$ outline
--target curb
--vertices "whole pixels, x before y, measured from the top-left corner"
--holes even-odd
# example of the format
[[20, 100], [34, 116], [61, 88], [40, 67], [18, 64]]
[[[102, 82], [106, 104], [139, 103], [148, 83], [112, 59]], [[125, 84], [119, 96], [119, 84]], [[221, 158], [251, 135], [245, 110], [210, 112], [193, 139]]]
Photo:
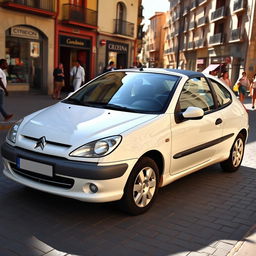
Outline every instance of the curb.
[[235, 256], [238, 252], [239, 254], [239, 251], [243, 245], [247, 242], [247, 241], [246, 237], [247, 238], [254, 233], [256, 229], [256, 225], [255, 225], [250, 228], [250, 229], [245, 235], [242, 239], [243, 240], [238, 241], [231, 251], [226, 255], [229, 256]]

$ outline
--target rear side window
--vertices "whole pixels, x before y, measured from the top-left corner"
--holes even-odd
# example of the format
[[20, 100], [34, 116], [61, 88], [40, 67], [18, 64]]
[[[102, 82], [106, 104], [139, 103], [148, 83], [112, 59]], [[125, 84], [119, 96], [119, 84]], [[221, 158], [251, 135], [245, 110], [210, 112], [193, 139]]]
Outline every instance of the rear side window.
[[202, 108], [206, 113], [215, 108], [213, 97], [212, 93], [208, 84], [205, 78], [203, 77], [198, 77], [196, 78], [192, 78], [187, 81], [184, 86], [181, 93], [179, 101], [180, 107], [181, 112], [184, 112], [190, 106]]
[[218, 105], [219, 108], [222, 107], [229, 105], [231, 102], [232, 97], [229, 91], [222, 85], [216, 81], [212, 79], [210, 79], [211, 83], [213, 87], [217, 97]]

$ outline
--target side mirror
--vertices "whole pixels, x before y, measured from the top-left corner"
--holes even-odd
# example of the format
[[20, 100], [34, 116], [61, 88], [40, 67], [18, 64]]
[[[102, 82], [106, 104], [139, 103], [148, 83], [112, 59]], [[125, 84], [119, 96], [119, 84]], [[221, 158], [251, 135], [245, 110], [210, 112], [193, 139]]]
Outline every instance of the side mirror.
[[201, 108], [195, 107], [191, 107], [193, 106], [189, 107], [185, 110], [186, 111], [182, 113], [183, 118], [186, 119], [200, 119], [204, 116], [204, 112]]

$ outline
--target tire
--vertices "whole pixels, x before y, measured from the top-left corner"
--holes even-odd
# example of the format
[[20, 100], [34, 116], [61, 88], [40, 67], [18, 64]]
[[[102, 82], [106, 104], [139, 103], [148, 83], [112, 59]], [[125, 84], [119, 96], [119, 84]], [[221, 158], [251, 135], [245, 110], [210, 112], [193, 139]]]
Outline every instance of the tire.
[[238, 170], [242, 162], [244, 153], [245, 145], [245, 139], [244, 135], [240, 133], [236, 138], [233, 144], [231, 149], [229, 158], [225, 161], [221, 163], [221, 168], [222, 166], [223, 171], [228, 172], [234, 172]]
[[135, 165], [129, 177], [124, 190], [124, 194], [120, 202], [120, 206], [122, 210], [132, 215], [138, 215], [143, 213], [147, 211], [152, 205], [156, 197], [158, 191], [159, 177], [159, 171], [157, 166], [155, 162], [150, 158], [146, 157], [142, 157]]

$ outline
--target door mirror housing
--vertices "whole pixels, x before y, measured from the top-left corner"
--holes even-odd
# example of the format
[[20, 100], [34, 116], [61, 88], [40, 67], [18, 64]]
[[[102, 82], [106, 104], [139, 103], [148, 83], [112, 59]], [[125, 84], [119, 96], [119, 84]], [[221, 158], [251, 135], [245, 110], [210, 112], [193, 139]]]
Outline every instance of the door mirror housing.
[[190, 119], [195, 120], [200, 119], [204, 116], [204, 112], [203, 109], [197, 107], [193, 107], [192, 106], [188, 107], [185, 111], [185, 112], [182, 113], [183, 118], [187, 120]]

